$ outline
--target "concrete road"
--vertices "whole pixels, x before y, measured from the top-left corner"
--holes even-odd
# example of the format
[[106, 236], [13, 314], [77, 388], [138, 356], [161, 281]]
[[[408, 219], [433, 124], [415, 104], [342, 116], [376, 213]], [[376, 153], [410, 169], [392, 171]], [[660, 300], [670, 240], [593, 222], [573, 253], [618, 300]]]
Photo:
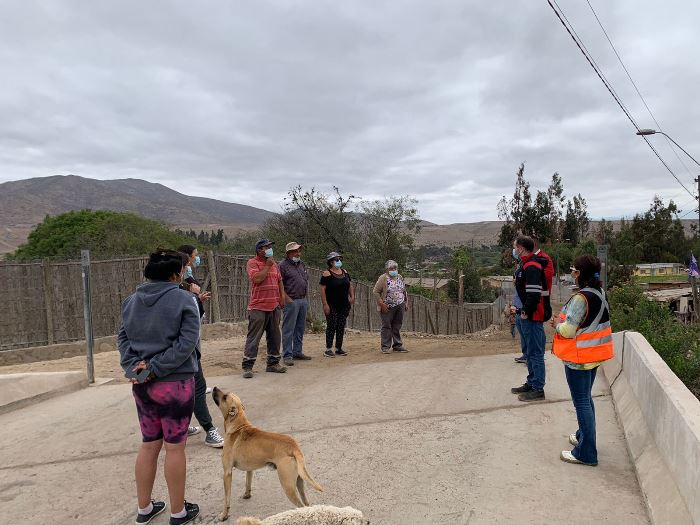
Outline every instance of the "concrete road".
[[[604, 377], [600, 376], [595, 389], [600, 466], [595, 468], [565, 464], [557, 459], [576, 423], [561, 363], [551, 356], [547, 361], [547, 402], [522, 404], [508, 390], [524, 380], [525, 367], [514, 363], [511, 355], [407, 361], [391, 354], [381, 363], [346, 365], [322, 369], [296, 365], [286, 376], [261, 373], [245, 381], [237, 375], [211, 379], [209, 384], [235, 391], [244, 401], [250, 420], [263, 429], [291, 433], [302, 446], [310, 473], [326, 488], [322, 494], [307, 490], [312, 502], [360, 508], [375, 524], [444, 524], [515, 523], [522, 524], [599, 523], [624, 524], [648, 523], [648, 517]], [[0, 416], [2, 463], [0, 467], [0, 499], [4, 524], [132, 524], [135, 512], [133, 461], [141, 439], [129, 385], [106, 385], [72, 393]], [[201, 523], [214, 523], [222, 501], [220, 451], [204, 446], [202, 433], [188, 442], [188, 499], [202, 506]], [[235, 471], [231, 524], [240, 514], [264, 517], [291, 508], [273, 470], [261, 470], [255, 474], [252, 500], [241, 500], [245, 474]], [[154, 496], [167, 497], [160, 470]], [[210, 402], [217, 424], [222, 424], [219, 410]], [[168, 523], [164, 515], [153, 523]]]

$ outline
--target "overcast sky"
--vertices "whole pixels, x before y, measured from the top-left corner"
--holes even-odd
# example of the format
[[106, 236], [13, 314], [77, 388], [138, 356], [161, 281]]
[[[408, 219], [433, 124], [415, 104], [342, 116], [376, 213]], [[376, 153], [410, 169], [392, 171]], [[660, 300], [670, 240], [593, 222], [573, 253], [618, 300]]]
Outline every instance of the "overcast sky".
[[[661, 165], [614, 102], [544, 0], [493, 2], [454, 0], [373, 0], [342, 2], [328, 0], [144, 1], [92, 2], [19, 0], [4, 2], [0, 19], [0, 115], [0, 181], [69, 173], [103, 179], [133, 177], [163, 184], [179, 191], [279, 211], [284, 194], [295, 184], [327, 190], [331, 185], [368, 199], [405, 193], [417, 197], [422, 218], [441, 224], [495, 219], [499, 196], [512, 193], [515, 170], [522, 161], [533, 187], [545, 187], [554, 171], [561, 173], [567, 195], [582, 192], [593, 217], [618, 217], [646, 209], [654, 194], [675, 200], [686, 212], [693, 209], [692, 199]], [[700, 158], [700, 105], [696, 95], [700, 84], [700, 3], [684, 0], [591, 0], [660, 125], [692, 154]], [[558, 0], [561, 7], [642, 128], [655, 127], [615, 57], [584, 0]], [[700, 168], [685, 158], [687, 172], [660, 135], [649, 138], [689, 189]]]

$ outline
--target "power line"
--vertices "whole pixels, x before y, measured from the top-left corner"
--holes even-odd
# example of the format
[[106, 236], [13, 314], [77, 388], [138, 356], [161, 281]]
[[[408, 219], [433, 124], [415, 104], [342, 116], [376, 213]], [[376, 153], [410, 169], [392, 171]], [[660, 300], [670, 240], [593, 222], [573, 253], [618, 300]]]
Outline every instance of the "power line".
[[[597, 14], [589, 0], [586, 0], [594, 16], [622, 67], [646, 109], [659, 130], [659, 131], [663, 131], [661, 126], [653, 114], [626, 66]], [[688, 174], [692, 176], [692, 174], [687, 166], [668, 137], [664, 136], [669, 146], [679, 161], [688, 173]]]
[[[584, 50], [585, 46], [581, 40], [574, 36], [575, 31], [570, 23], [567, 24], [561, 16], [565, 16], [558, 3], [556, 9], [551, 0], [547, 0], [549, 5], [563, 26], [586, 59], [601, 81], [637, 131], [642, 131], [638, 125], [607, 80], [601, 70], [594, 63], [594, 59]], [[675, 174], [647, 138], [648, 137], [642, 135], [642, 137], [650, 148], [667, 170], [674, 178], [685, 190], [690, 195], [695, 198], [694, 194], [689, 190]], [[557, 0], [554, 0], [555, 5]]]

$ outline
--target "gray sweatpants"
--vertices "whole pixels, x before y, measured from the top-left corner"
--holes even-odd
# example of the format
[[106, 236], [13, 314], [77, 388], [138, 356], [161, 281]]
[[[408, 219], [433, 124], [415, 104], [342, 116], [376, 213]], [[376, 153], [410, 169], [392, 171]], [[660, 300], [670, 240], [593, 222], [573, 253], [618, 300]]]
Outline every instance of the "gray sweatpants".
[[387, 313], [379, 312], [382, 320], [381, 337], [381, 349], [385, 351], [392, 349], [397, 349], [403, 346], [401, 338], [400, 330], [402, 326], [405, 307], [403, 303], [389, 309]]
[[280, 360], [280, 352], [281, 340], [280, 327], [281, 309], [277, 308], [269, 312], [258, 310], [250, 310], [248, 313], [249, 324], [242, 365], [242, 369], [252, 369], [255, 363], [257, 356], [259, 343], [264, 332], [266, 336], [267, 350], [267, 365], [277, 364]]

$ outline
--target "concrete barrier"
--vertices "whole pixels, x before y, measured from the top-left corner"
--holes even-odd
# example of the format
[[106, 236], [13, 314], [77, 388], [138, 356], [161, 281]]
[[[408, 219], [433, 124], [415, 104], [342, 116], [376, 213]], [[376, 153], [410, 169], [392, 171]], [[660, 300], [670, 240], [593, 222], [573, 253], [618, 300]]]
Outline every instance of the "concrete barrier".
[[648, 508], [653, 523], [681, 525], [700, 522], [700, 402], [675, 375], [641, 334], [634, 332], [614, 333], [615, 358], [605, 363], [603, 369], [610, 384], [617, 412], [625, 433], [627, 443]]
[[0, 375], [0, 414], [58, 395], [75, 391], [88, 386], [88, 381], [84, 372], [42, 372], [38, 373], [25, 373]]

